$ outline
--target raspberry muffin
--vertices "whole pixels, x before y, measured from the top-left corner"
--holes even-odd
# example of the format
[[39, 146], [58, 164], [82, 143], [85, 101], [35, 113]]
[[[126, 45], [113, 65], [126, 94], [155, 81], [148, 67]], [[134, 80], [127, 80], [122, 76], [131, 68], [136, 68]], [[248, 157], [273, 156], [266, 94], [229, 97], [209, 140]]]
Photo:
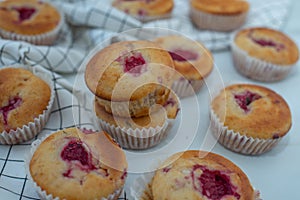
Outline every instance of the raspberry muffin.
[[97, 100], [95, 100], [95, 112], [97, 117], [97, 121], [101, 128], [110, 134], [123, 148], [130, 149], [146, 149], [154, 146], [158, 144], [166, 137], [168, 133], [167, 128], [172, 126], [172, 122], [176, 117], [178, 113], [179, 109], [179, 101], [177, 96], [173, 93], [170, 95], [168, 100], [163, 107], [164, 109], [160, 106], [157, 105], [152, 107], [149, 115], [136, 118], [130, 118], [114, 116], [110, 113], [106, 112], [104, 108], [98, 104]]
[[40, 132], [46, 123], [52, 107], [54, 96], [52, 83], [50, 79], [44, 80], [25, 69], [8, 67], [6, 68], [0, 69], [0, 89], [1, 93], [0, 98], [0, 142], [3, 144], [14, 144], [24, 142], [32, 138]]
[[39, 45], [50, 45], [54, 43], [63, 24], [64, 19], [62, 14], [53, 6], [47, 2], [42, 1], [38, 0], [10, 0], [0, 2], [0, 36], [7, 39], [16, 40], [20, 40]]
[[217, 31], [231, 31], [238, 28], [244, 24], [246, 20], [250, 5], [246, 0], [225, 0], [227, 1], [221, 0], [190, 0], [190, 15], [191, 19], [196, 26], [201, 29], [205, 29]]
[[254, 28], [249, 28], [241, 30], [236, 34], [233, 40], [231, 45], [232, 53], [234, 64], [237, 70], [243, 75], [252, 79], [262, 81], [277, 81], [285, 78], [299, 59], [299, 51], [297, 46], [288, 36], [283, 33], [279, 31], [267, 28], [261, 27]]
[[173, 0], [114, 0], [112, 4], [113, 6], [122, 11], [134, 17], [143, 22], [165, 18], [166, 18], [170, 17], [174, 6], [174, 4]]
[[182, 36], [176, 35], [170, 35], [168, 36], [161, 37], [154, 40], [163, 48], [168, 50], [174, 62], [175, 68], [179, 75], [177, 79], [172, 86], [172, 88], [176, 94], [180, 97], [184, 97], [192, 95], [199, 91], [204, 82], [204, 78], [208, 76], [211, 72], [213, 68], [213, 60], [211, 52], [198, 42], [196, 42]]
[[51, 134], [42, 141], [38, 140], [33, 143], [31, 154], [25, 158], [29, 175], [31, 176], [37, 190], [42, 199], [98, 199], [113, 200], [117, 199], [121, 192], [124, 185], [127, 174], [127, 163], [125, 154], [122, 150], [112, 139], [109, 135], [104, 132], [100, 132], [84, 131], [77, 128], [69, 128]]
[[286, 135], [291, 127], [292, 121], [291, 113], [288, 105], [284, 99], [280, 95], [269, 89], [258, 85], [242, 84], [234, 84], [223, 89], [213, 100], [211, 104], [211, 110], [212, 130], [220, 143], [229, 149], [243, 154], [258, 155], [270, 150]]
[[155, 104], [163, 105], [167, 101], [171, 86], [173, 82], [174, 68], [172, 59], [168, 52], [162, 49], [156, 43], [148, 41], [125, 41], [112, 44], [96, 53], [87, 64], [85, 74], [85, 80], [88, 87], [96, 96], [98, 104], [105, 107], [106, 111], [115, 115], [123, 117], [139, 117], [148, 115], [150, 107]]
[[152, 181], [151, 188], [153, 199], [154, 200], [168, 199], [177, 200], [187, 199], [192, 200], [209, 199], [214, 200], [236, 199], [243, 200], [254, 200], [256, 194], [246, 174], [237, 166], [226, 158], [216, 154], [202, 151], [193, 150], [189, 150], [185, 152], [176, 153], [165, 161], [159, 170], [156, 171]]

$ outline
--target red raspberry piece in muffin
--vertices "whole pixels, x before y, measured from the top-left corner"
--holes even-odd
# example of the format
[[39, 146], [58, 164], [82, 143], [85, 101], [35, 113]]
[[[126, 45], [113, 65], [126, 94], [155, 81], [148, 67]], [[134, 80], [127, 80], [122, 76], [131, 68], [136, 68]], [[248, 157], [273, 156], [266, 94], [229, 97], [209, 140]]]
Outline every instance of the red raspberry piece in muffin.
[[140, 117], [148, 115], [150, 107], [156, 104], [163, 105], [167, 100], [170, 92], [169, 88], [174, 81], [174, 67], [172, 58], [167, 51], [163, 49], [156, 43], [148, 41], [125, 41], [112, 44], [97, 52], [88, 63], [85, 72], [85, 80], [88, 87], [96, 96], [98, 102], [101, 106], [105, 107], [106, 111], [115, 115], [122, 117]]
[[279, 31], [263, 27], [255, 27], [241, 30], [236, 34], [232, 42], [231, 46], [234, 65], [238, 72], [245, 76], [255, 80], [264, 81], [268, 82], [281, 80], [286, 77], [299, 58], [299, 51], [297, 46], [288, 36], [283, 33]]
[[28, 124], [30, 122], [34, 121], [34, 118], [43, 113], [47, 106], [50, 100], [50, 94], [51, 94], [49, 85], [42, 80], [38, 77], [34, 75], [29, 71], [24, 69], [18, 68], [6, 68], [0, 70], [0, 88], [2, 92], [0, 99], [0, 114], [0, 132], [14, 130]]
[[203, 84], [204, 80], [211, 72], [213, 68], [213, 58], [211, 52], [208, 50], [200, 43], [178, 35], [170, 35], [168, 36], [160, 37], [155, 40], [160, 46], [168, 51], [173, 59], [175, 68], [178, 73], [178, 76], [172, 87], [175, 93], [180, 97], [184, 97], [192, 95], [198, 92]]

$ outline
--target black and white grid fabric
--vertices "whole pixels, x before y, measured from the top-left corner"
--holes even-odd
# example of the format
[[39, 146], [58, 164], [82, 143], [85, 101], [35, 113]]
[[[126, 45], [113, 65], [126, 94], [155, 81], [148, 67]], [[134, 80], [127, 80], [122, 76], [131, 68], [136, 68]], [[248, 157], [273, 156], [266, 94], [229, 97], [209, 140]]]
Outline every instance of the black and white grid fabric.
[[[62, 129], [76, 126], [78, 127], [96, 130], [91, 117], [91, 109], [84, 106], [84, 104], [79, 102], [73, 92], [73, 87], [60, 76], [55, 73], [46, 70], [42, 68], [45, 72], [51, 74], [54, 84], [55, 99], [49, 119], [45, 127], [42, 132], [38, 134], [35, 138], [25, 143], [14, 145], [0, 145], [0, 199], [12, 200], [19, 199], [25, 200], [26, 199], [40, 199], [35, 190], [32, 181], [28, 177], [25, 170], [24, 155], [30, 152], [31, 144], [34, 140], [42, 138], [49, 134]], [[126, 193], [124, 192], [118, 200], [127, 200]], [[34, 66], [38, 69], [42, 67]]]
[[[153, 22], [149, 22], [144, 24], [124, 13], [110, 6], [112, 1], [108, 0], [47, 0], [58, 6], [64, 13], [67, 20], [67, 24], [61, 32], [59, 38], [53, 46], [39, 46], [33, 45], [23, 42], [6, 40], [0, 39], [0, 65], [7, 65], [19, 63], [34, 65], [41, 65], [50, 70], [61, 73], [75, 73], [89, 52], [98, 44], [109, 39], [112, 36], [124, 31], [137, 28], [148, 27], [171, 29], [176, 31], [192, 39], [203, 42], [210, 50], [215, 51], [227, 49], [229, 46], [229, 40], [232, 33], [224, 33], [200, 30], [194, 27], [189, 18], [189, 1], [185, 0], [176, 0], [171, 19], [158, 20]], [[250, 0], [251, 7], [248, 20], [244, 26], [266, 26], [279, 29], [283, 23], [288, 12], [290, 0], [267, 0], [263, 1], [257, 0]]]

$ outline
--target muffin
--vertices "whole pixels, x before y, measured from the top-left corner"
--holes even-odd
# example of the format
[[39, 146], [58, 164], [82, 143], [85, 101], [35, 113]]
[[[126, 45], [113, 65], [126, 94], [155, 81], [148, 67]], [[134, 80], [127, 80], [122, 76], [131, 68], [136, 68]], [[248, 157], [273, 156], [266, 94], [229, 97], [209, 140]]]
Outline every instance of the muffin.
[[286, 77], [299, 58], [299, 51], [297, 46], [288, 36], [283, 33], [279, 31], [267, 28], [261, 27], [257, 27], [255, 28], [249, 28], [241, 30], [236, 34], [233, 40], [231, 45], [232, 53], [234, 64], [238, 72], [245, 76], [255, 80], [264, 81], [276, 81], [281, 80]]
[[240, 27], [245, 23], [249, 10], [250, 4], [245, 0], [225, 0], [227, 1], [219, 0], [190, 0], [190, 15], [191, 19], [196, 26], [201, 29], [205, 29], [217, 31], [231, 31], [236, 29]]
[[98, 104], [97, 100], [95, 100], [95, 111], [97, 118], [97, 122], [103, 130], [109, 133], [123, 148], [130, 149], [147, 149], [156, 145], [160, 143], [169, 133], [168, 128], [172, 126], [172, 122], [176, 117], [179, 111], [179, 101], [177, 96], [173, 93], [169, 97], [168, 101], [162, 107], [158, 105], [151, 107], [150, 112], [147, 116], [129, 118], [123, 117], [114, 116], [110, 113], [106, 112], [104, 108]]
[[170, 199], [175, 200], [189, 199], [190, 200], [210, 199], [219, 200], [231, 199], [248, 200], [254, 200], [256, 194], [246, 174], [237, 166], [229, 160], [217, 154], [195, 150], [187, 150], [189, 151], [177, 153], [167, 159], [162, 165], [160, 169], [156, 171], [151, 184], [152, 200]]
[[270, 89], [258, 85], [242, 84], [234, 84], [223, 89], [213, 100], [211, 104], [211, 112], [212, 130], [219, 142], [230, 150], [244, 154], [257, 155], [261, 154], [270, 150], [286, 135], [291, 127], [292, 121], [291, 113], [288, 105], [282, 97]]
[[124, 185], [127, 174], [127, 163], [125, 154], [122, 150], [112, 139], [109, 135], [104, 132], [99, 132], [83, 131], [77, 128], [69, 128], [64, 130], [58, 131], [46, 137], [43, 141], [40, 140], [33, 142], [31, 154], [26, 157], [26, 164], [28, 172], [32, 179], [38, 192], [42, 199], [95, 199], [116, 200], [120, 194]]
[[64, 21], [63, 16], [58, 9], [47, 2], [38, 0], [10, 0], [0, 2], [0, 36], [6, 39], [17, 40], [25, 41], [33, 44], [42, 45], [52, 45], [57, 38]]
[[122, 11], [134, 17], [143, 22], [145, 22], [153, 20], [161, 19], [170, 17], [174, 6], [174, 4], [173, 0], [129, 0], [131, 1], [125, 0], [114, 0], [112, 3], [113, 6]]
[[184, 97], [192, 95], [199, 91], [204, 82], [204, 78], [210, 74], [212, 70], [213, 66], [213, 60], [211, 52], [198, 42], [196, 42], [182, 36], [176, 35], [171, 35], [167, 36], [161, 37], [155, 40], [160, 46], [168, 51], [173, 59], [175, 68], [178, 73], [178, 77], [172, 86], [173, 91], [180, 97]]
[[41, 131], [48, 119], [50, 113], [54, 98], [53, 86], [50, 78], [44, 80], [27, 70], [25, 69], [8, 67], [6, 68], [0, 69], [0, 89], [1, 93], [0, 98], [0, 142], [3, 144], [14, 144], [24, 142], [31, 139]]
[[115, 115], [123, 117], [139, 117], [148, 115], [150, 107], [155, 104], [163, 105], [167, 101], [171, 86], [173, 82], [174, 68], [172, 59], [168, 52], [160, 48], [156, 43], [148, 41], [125, 41], [112, 44], [96, 53], [87, 64], [85, 74], [85, 80], [88, 87], [96, 96], [98, 104], [105, 107], [106, 111]]

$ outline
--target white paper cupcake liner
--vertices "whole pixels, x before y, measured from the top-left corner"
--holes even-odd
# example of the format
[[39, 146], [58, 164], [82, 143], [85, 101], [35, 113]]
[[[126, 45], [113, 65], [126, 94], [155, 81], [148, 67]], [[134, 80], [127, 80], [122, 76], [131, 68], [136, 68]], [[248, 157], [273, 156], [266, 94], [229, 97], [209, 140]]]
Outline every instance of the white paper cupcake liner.
[[[148, 173], [141, 175], [134, 180], [132, 185], [130, 188], [130, 193], [131, 197], [135, 200], [152, 200], [151, 185], [152, 179], [155, 174], [155, 172], [151, 172], [153, 173]], [[255, 188], [254, 195], [255, 195], [254, 200], [261, 200], [261, 196], [259, 190], [256, 190]]]
[[247, 77], [255, 80], [267, 82], [279, 81], [286, 77], [292, 69], [294, 65], [289, 65], [283, 66], [277, 65], [249, 56], [246, 52], [241, 49], [235, 44], [234, 40], [232, 40], [231, 44], [232, 58], [233, 56], [234, 65], [238, 72]]
[[36, 70], [32, 73], [37, 76], [43, 80], [49, 85], [51, 92], [51, 94], [50, 99], [46, 108], [43, 112], [42, 114], [41, 114], [31, 122], [28, 123], [28, 124], [18, 128], [16, 130], [4, 131], [0, 134], [0, 143], [3, 144], [7, 144], [9, 145], [21, 143], [25, 142], [33, 138], [39, 133], [42, 131], [49, 118], [54, 100], [55, 96], [54, 88], [54, 84], [50, 75], [41, 71]]
[[56, 7], [60, 14], [60, 21], [55, 29], [52, 30], [46, 33], [33, 35], [27, 35], [19, 34], [0, 29], [0, 36], [1, 36], [5, 39], [20, 41], [24, 41], [32, 44], [39, 45], [52, 45], [58, 37], [60, 32], [60, 31], [65, 24], [65, 19], [64, 15], [62, 11]]
[[238, 28], [244, 24], [246, 20], [247, 16], [247, 12], [235, 15], [219, 15], [207, 13], [196, 9], [191, 7], [190, 10], [190, 16], [192, 20], [197, 27], [201, 29], [206, 29], [218, 31], [231, 31]]
[[[26, 153], [24, 157], [25, 170], [28, 176], [28, 180], [32, 180], [33, 186], [40, 198], [44, 200], [60, 200], [60, 198], [58, 197], [53, 197], [53, 195], [51, 194], [47, 194], [47, 192], [37, 185], [37, 184], [32, 178], [30, 171], [30, 162], [34, 154], [38, 147], [45, 139], [51, 135], [51, 134], [48, 135], [40, 139], [38, 139], [33, 142], [32, 141], [30, 152]], [[117, 200], [123, 190], [123, 188], [116, 190], [115, 192], [111, 194], [106, 198], [102, 197], [103, 198], [99, 198], [99, 200]], [[53, 134], [56, 132], [52, 133]]]
[[194, 95], [199, 92], [204, 83], [204, 81], [203, 79], [199, 80], [195, 80], [179, 79], [174, 82], [172, 86], [172, 90], [181, 98], [182, 98]]
[[220, 144], [221, 144], [227, 148], [235, 152], [248, 155], [259, 155], [264, 153], [270, 150], [277, 145], [281, 138], [275, 139], [263, 139], [248, 137], [232, 130], [231, 130], [222, 123], [212, 109], [210, 110], [211, 128], [212, 132]]
[[164, 124], [161, 126], [146, 128], [139, 129], [137, 128], [135, 129], [123, 127], [124, 128], [110, 124], [107, 122], [97, 117], [95, 117], [97, 121], [97, 122], [101, 128], [113, 137], [120, 146], [126, 149], [147, 149], [152, 147], [160, 143], [167, 135], [169, 131], [168, 131], [170, 126], [172, 126], [172, 120], [166, 120]]
[[158, 88], [157, 90], [140, 99], [134, 101], [114, 102], [96, 97], [96, 101], [97, 101], [99, 105], [103, 106], [108, 113], [112, 113], [117, 116], [124, 117], [131, 117], [129, 116], [135, 117], [139, 117], [148, 115], [148, 112], [151, 106], [152, 106], [157, 103], [155, 102], [163, 101], [167, 100], [168, 94], [170, 93], [166, 92], [162, 95], [158, 95], [157, 93], [160, 93], [161, 88]]

